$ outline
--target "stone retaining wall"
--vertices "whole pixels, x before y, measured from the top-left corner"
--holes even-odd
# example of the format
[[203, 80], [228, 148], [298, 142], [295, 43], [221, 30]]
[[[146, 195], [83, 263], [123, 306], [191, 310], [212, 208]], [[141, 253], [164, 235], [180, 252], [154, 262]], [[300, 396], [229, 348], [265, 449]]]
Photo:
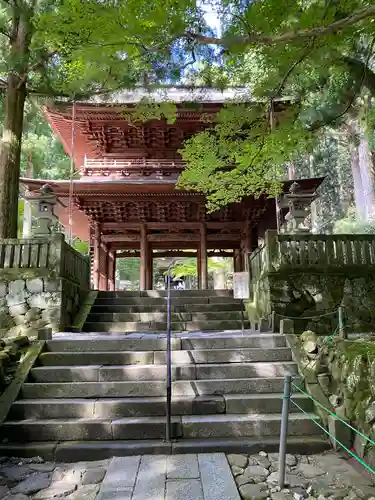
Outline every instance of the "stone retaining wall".
[[0, 336], [25, 334], [31, 337], [36, 336], [38, 328], [51, 328], [54, 332], [62, 330], [73, 323], [74, 318], [87, 291], [81, 289], [77, 284], [62, 278], [22, 278], [9, 281], [0, 281]]
[[272, 310], [277, 314], [275, 315], [277, 330], [282, 316], [297, 317], [302, 317], [295, 321], [296, 330], [301, 332], [310, 328], [318, 333], [326, 334], [335, 330], [338, 324], [338, 314], [323, 317], [318, 320], [304, 320], [303, 316], [314, 316], [337, 310], [340, 305], [344, 306], [345, 320], [349, 331], [366, 332], [375, 330], [375, 275], [370, 273], [365, 275], [338, 273], [331, 272], [327, 269], [326, 273], [313, 273], [309, 271], [303, 273], [291, 272], [289, 274], [276, 272], [263, 275], [255, 285], [253, 283], [252, 298], [247, 304], [247, 310], [253, 326], [262, 319], [270, 320]]
[[[375, 441], [375, 342], [367, 342], [361, 339], [354, 341], [318, 336], [313, 331], [306, 331], [299, 337], [292, 335], [287, 336], [300, 370], [306, 381], [308, 390], [314, 399], [318, 400], [325, 408], [329, 409], [342, 419], [350, 423], [365, 435]], [[358, 456], [375, 469], [375, 447], [342, 423], [330, 416], [319, 411], [330, 431], [338, 433], [338, 439], [349, 447], [354, 446]]]

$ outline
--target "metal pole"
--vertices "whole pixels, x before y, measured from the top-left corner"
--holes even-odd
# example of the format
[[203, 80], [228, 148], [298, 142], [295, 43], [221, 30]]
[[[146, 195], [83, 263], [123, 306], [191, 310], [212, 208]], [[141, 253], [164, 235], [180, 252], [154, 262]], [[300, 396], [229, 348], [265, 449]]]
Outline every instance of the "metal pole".
[[171, 377], [171, 313], [171, 266], [169, 266], [167, 274], [167, 339], [167, 376], [166, 399], [166, 442], [171, 442]]
[[341, 306], [339, 306], [338, 311], [339, 333], [339, 336], [342, 338], [346, 338], [346, 334], [344, 326], [344, 314], [343, 307]]
[[285, 482], [285, 472], [286, 450], [288, 427], [288, 419], [290, 400], [291, 388], [291, 384], [292, 378], [290, 375], [286, 375], [284, 383], [284, 390], [282, 406], [282, 412], [281, 425], [280, 436], [279, 459], [279, 486], [281, 489], [284, 488]]
[[240, 302], [241, 306], [241, 324], [242, 334], [244, 334], [244, 306], [242, 297]]

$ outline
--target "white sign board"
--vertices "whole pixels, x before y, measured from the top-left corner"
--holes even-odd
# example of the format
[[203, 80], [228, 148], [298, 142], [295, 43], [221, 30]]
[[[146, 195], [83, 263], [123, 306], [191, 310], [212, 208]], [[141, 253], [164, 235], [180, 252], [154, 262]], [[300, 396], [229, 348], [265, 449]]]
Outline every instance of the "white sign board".
[[233, 274], [233, 288], [234, 298], [241, 299], [245, 299], [250, 298], [249, 277], [249, 272], [237, 272]]

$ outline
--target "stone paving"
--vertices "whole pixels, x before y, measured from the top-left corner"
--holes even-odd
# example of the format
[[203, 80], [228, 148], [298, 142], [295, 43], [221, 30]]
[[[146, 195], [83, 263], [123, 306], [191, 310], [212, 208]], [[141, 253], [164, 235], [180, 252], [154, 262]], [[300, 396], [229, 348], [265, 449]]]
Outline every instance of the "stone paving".
[[370, 477], [359, 473], [346, 459], [332, 452], [311, 456], [287, 455], [287, 486], [282, 491], [277, 487], [278, 477], [278, 454], [261, 453], [256, 455], [249, 455], [215, 453], [165, 456], [166, 455], [122, 457], [99, 461], [64, 464], [45, 462], [38, 457], [30, 459], [0, 458], [0, 500], [48, 500], [53, 499], [78, 500], [242, 500], [327, 500], [375, 500], [375, 488]]
[[256, 455], [246, 455], [232, 454], [227, 457], [243, 500], [375, 500], [375, 484], [370, 475], [357, 471], [345, 457], [333, 452], [327, 452], [322, 454], [309, 456], [287, 455], [286, 462], [286, 483], [285, 488], [281, 490], [278, 486], [278, 453], [269, 454], [262, 452]]
[[241, 500], [225, 454], [221, 453], [208, 454], [173, 455], [121, 457], [97, 462], [82, 462], [70, 464], [58, 464], [43, 462], [40, 458], [28, 459], [1, 459], [0, 470], [0, 498], [8, 500], [48, 500], [52, 499], [79, 500]]

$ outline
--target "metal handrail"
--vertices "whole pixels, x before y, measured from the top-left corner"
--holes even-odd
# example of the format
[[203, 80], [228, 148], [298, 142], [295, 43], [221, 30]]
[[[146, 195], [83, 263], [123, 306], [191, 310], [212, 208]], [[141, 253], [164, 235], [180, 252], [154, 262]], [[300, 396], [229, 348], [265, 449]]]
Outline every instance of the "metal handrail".
[[167, 345], [166, 349], [167, 351], [167, 371], [166, 394], [166, 442], [171, 442], [171, 412], [172, 414], [171, 405], [172, 387], [171, 364], [171, 270], [174, 260], [169, 266], [167, 272]]

